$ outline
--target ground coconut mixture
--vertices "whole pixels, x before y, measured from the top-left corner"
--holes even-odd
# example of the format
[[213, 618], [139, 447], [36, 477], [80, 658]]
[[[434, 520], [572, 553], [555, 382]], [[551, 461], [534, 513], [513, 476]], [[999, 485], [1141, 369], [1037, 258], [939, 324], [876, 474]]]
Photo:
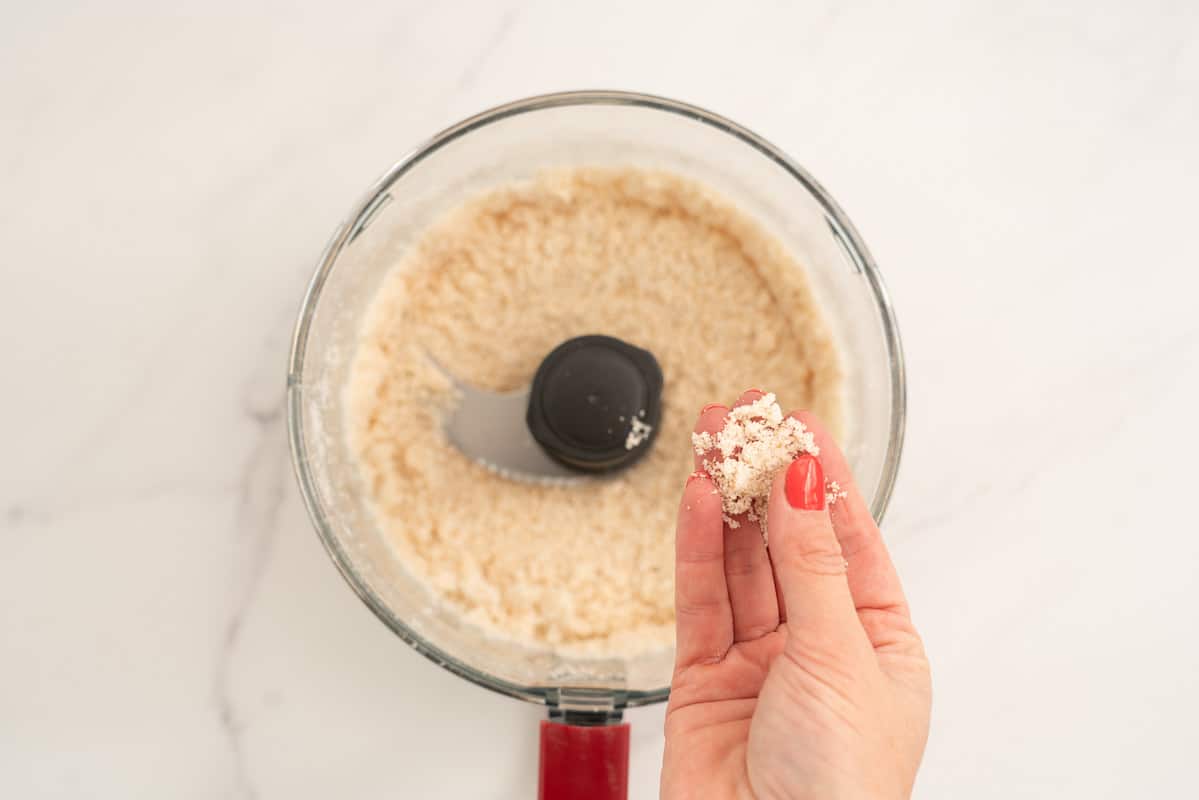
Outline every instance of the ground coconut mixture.
[[[733, 407], [728, 411], [723, 427], [717, 432], [694, 432], [691, 437], [693, 449], [703, 469], [712, 479], [721, 497], [723, 522], [730, 528], [739, 528], [744, 520], [757, 521], [764, 539], [768, 536], [768, 505], [774, 478], [802, 453], [820, 456], [814, 436], [799, 419], [785, 414], [773, 393], [767, 393], [750, 403]], [[825, 505], [831, 505], [847, 495], [838, 482], [830, 480], [825, 485]]]
[[691, 434], [694, 453], [702, 459], [702, 466], [712, 478], [722, 498], [722, 512], [725, 524], [733, 528], [739, 527], [742, 514], [748, 520], [760, 522], [763, 533], [767, 532], [767, 506], [774, 476], [802, 453], [820, 454], [813, 435], [798, 419], [784, 414], [773, 393], [767, 393], [751, 403], [730, 409], [722, 429], [716, 433], [703, 432]]
[[[771, 386], [786, 406], [811, 409], [838, 429], [841, 415], [841, 381], [837, 353], [801, 270], [776, 239], [709, 189], [679, 176], [642, 170], [586, 168], [545, 174], [535, 181], [493, 191], [468, 202], [429, 228], [384, 281], [365, 320], [348, 387], [348, 433], [378, 518], [403, 564], [428, 585], [435, 596], [493, 635], [567, 651], [627, 655], [673, 644], [674, 521], [681, 489], [693, 466], [692, 427], [703, 404], [732, 401], [747, 386]], [[617, 476], [570, 486], [543, 486], [506, 479], [469, 460], [445, 441], [440, 417], [453, 401], [453, 390], [429, 357], [480, 388], [506, 392], [527, 386], [543, 357], [567, 338], [604, 333], [655, 353], [665, 377], [659, 435], [647, 457]]]

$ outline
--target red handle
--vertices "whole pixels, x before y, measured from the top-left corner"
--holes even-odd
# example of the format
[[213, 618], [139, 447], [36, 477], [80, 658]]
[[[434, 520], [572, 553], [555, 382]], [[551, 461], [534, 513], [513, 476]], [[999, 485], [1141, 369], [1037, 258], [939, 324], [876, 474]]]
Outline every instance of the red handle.
[[578, 726], [542, 720], [540, 732], [539, 800], [627, 800], [629, 747], [629, 723], [588, 726]]

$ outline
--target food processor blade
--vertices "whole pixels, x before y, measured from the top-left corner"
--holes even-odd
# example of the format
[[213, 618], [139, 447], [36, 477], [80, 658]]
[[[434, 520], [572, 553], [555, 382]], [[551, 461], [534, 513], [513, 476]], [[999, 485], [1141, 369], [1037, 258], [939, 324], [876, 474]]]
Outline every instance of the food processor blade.
[[532, 436], [526, 423], [529, 394], [528, 388], [512, 393], [494, 393], [479, 389], [462, 381], [434, 361], [438, 369], [453, 382], [459, 402], [445, 416], [444, 429], [449, 441], [464, 454], [488, 468], [506, 477], [540, 483], [562, 484], [582, 482], [587, 476], [551, 458]]
[[455, 386], [458, 402], [446, 416], [444, 425], [448, 440], [463, 453], [505, 477], [555, 484], [578, 482], [584, 475], [615, 474], [643, 457], [653, 442], [660, 420], [663, 377], [657, 361], [651, 353], [610, 336], [592, 334], [572, 338], [558, 345], [541, 363], [530, 386], [520, 391], [502, 394], [482, 390], [463, 381], [429, 355], [430, 362]]

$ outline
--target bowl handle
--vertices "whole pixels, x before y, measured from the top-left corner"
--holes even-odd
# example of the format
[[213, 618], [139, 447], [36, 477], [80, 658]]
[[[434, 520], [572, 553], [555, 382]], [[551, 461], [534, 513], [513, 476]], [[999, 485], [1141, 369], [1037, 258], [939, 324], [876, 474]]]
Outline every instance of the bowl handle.
[[543, 719], [540, 730], [539, 800], [628, 800], [629, 723], [574, 725]]

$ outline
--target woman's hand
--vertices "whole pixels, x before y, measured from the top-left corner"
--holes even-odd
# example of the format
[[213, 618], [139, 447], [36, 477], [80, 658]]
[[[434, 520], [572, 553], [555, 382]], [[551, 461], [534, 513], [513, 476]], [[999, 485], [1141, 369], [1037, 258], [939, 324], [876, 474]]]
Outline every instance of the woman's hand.
[[[666, 741], [661, 788], [662, 798], [904, 798], [909, 796], [927, 736], [931, 695], [928, 663], [889, 554], [838, 447], [811, 414], [795, 414], [815, 435], [820, 457], [802, 456], [775, 480], [768, 510], [769, 550], [763, 542], [759, 525], [745, 520], [735, 529], [722, 523], [721, 500], [710, 478], [703, 471], [693, 474], [685, 488], [678, 519], [676, 575], [677, 656], [665, 726]], [[714, 432], [722, 428], [727, 409], [712, 405], [702, 412], [696, 430]], [[826, 509], [825, 478], [837, 481], [848, 495]], [[754, 402], [761, 394], [747, 391], [738, 404]]]

